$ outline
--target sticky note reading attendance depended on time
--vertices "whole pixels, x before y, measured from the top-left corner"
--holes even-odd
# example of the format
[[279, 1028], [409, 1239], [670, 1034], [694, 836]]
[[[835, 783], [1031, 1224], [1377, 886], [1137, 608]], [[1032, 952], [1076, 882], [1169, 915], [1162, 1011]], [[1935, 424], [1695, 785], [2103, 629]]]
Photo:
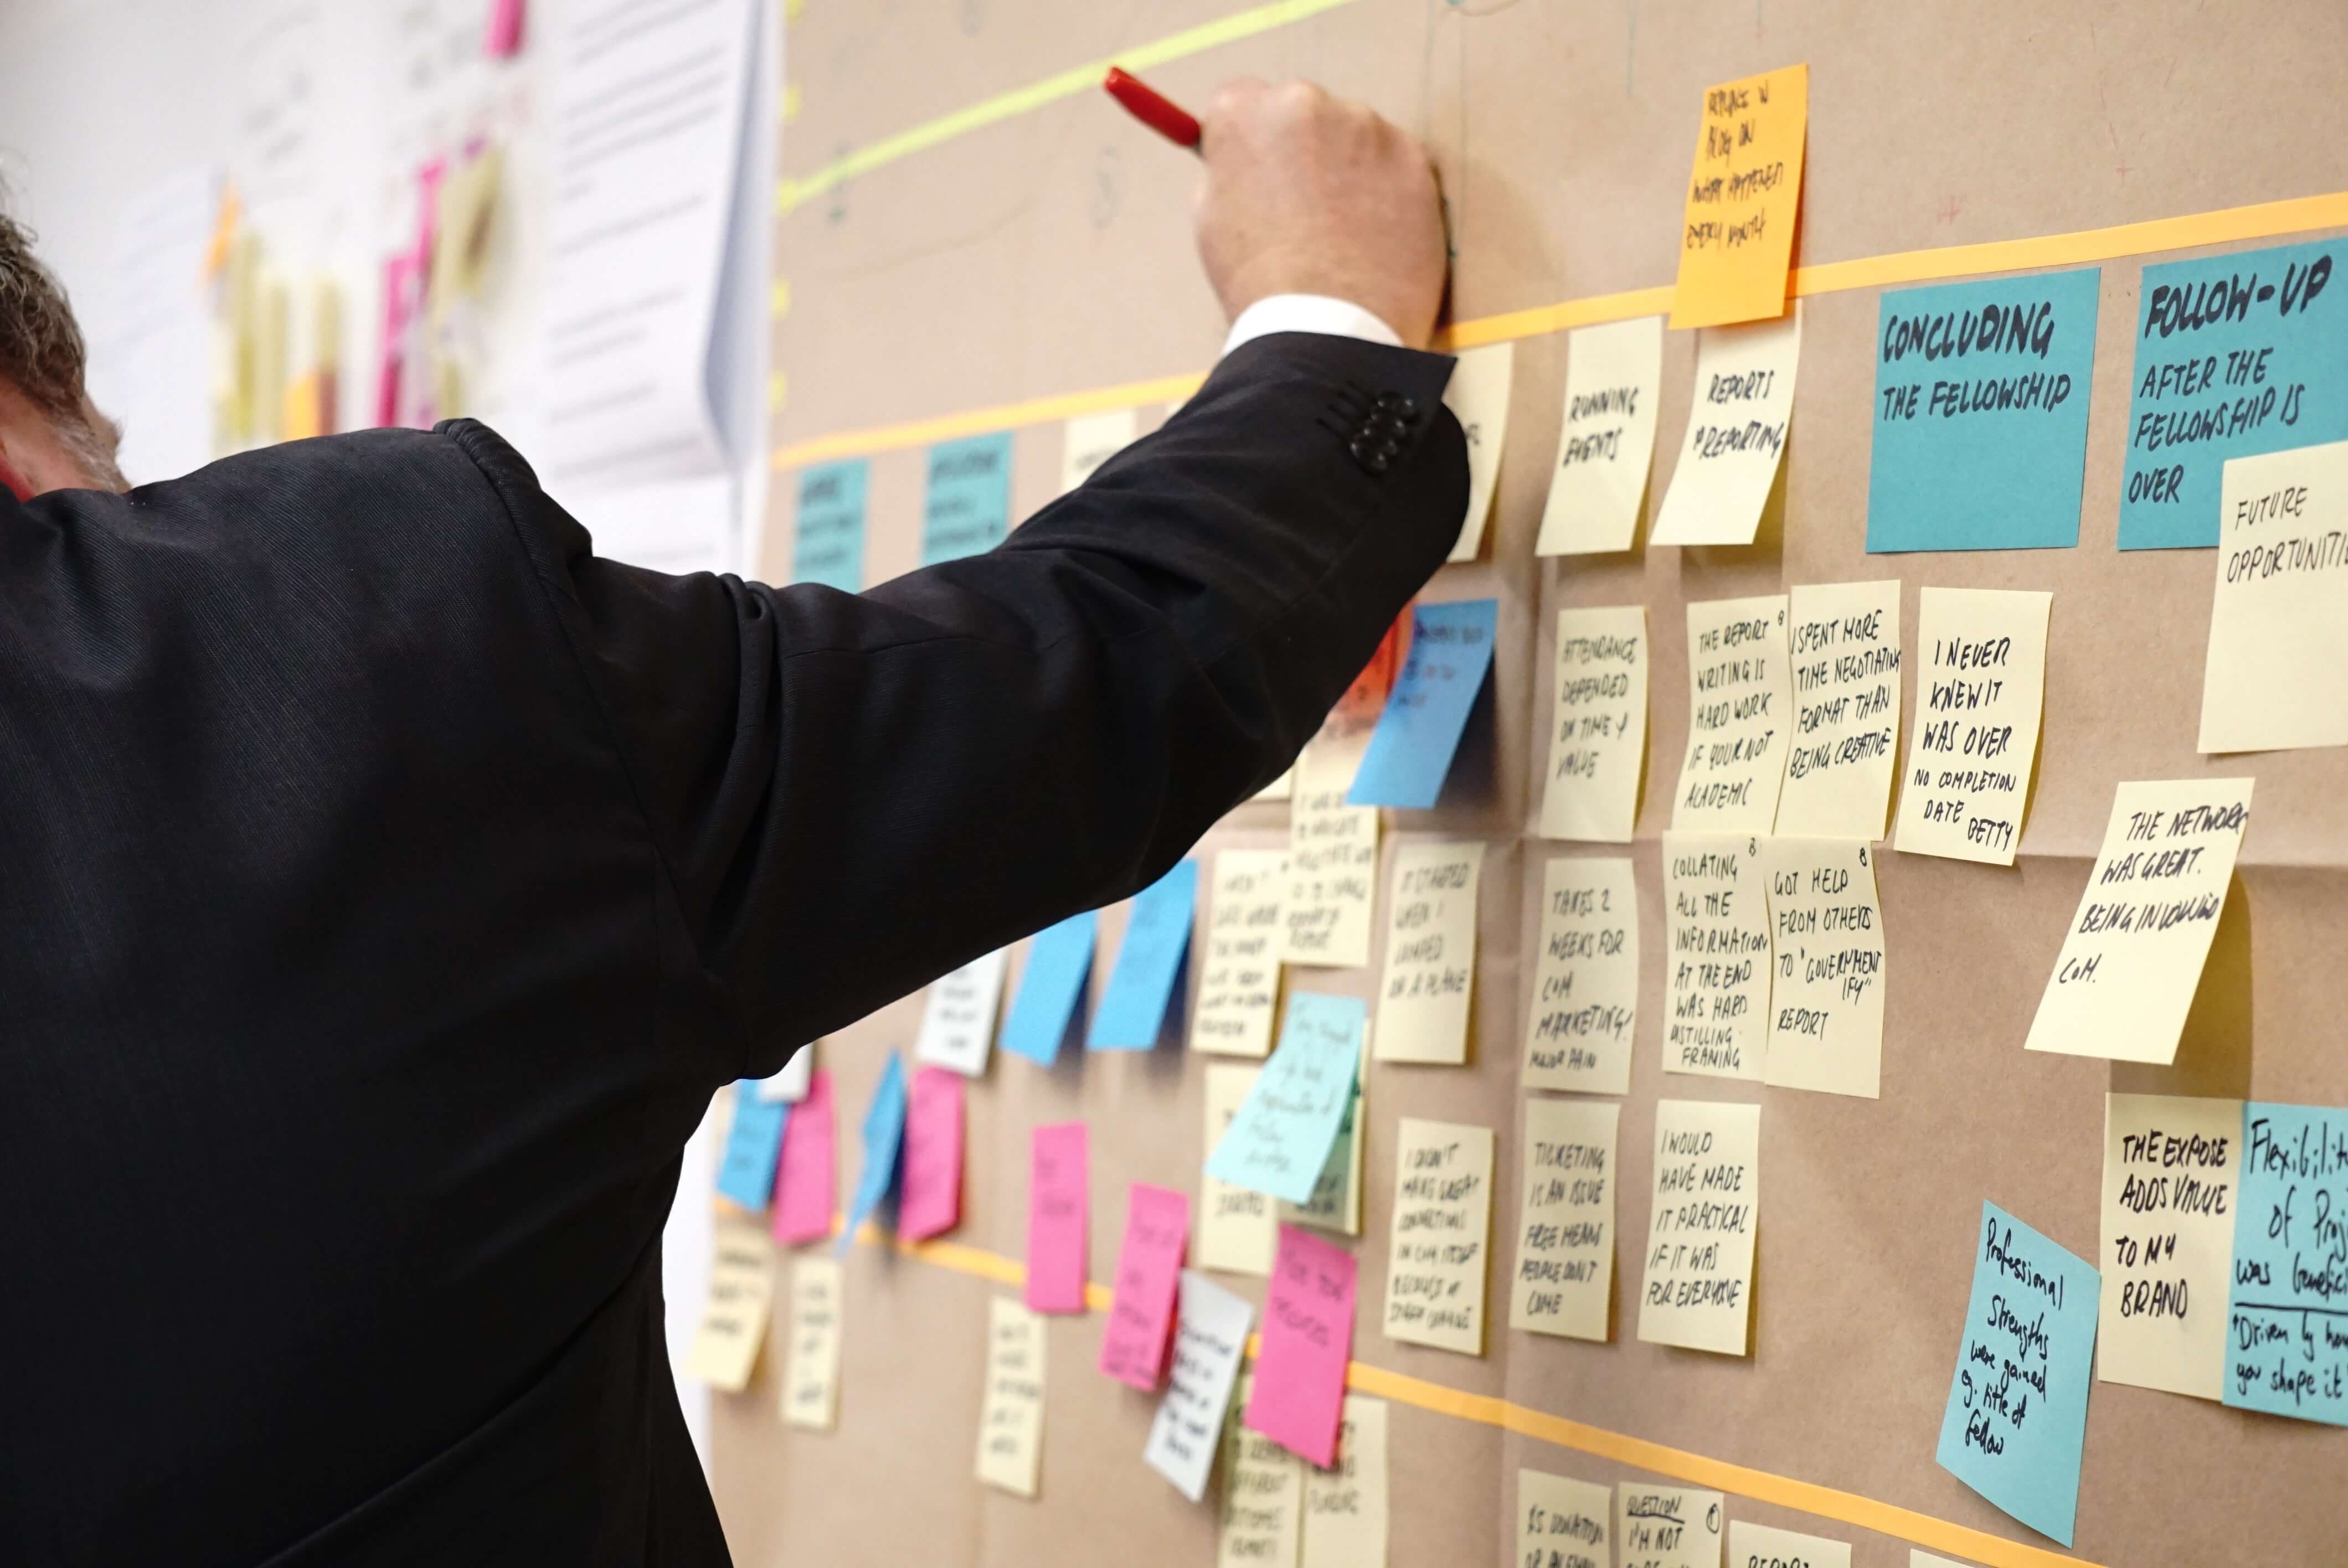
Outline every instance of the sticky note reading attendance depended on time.
[[1648, 482], [1656, 427], [1663, 330], [1662, 317], [1648, 317], [1576, 329], [1569, 333], [1567, 372], [1558, 455], [1536, 546], [1537, 556], [1624, 551], [1632, 547]]

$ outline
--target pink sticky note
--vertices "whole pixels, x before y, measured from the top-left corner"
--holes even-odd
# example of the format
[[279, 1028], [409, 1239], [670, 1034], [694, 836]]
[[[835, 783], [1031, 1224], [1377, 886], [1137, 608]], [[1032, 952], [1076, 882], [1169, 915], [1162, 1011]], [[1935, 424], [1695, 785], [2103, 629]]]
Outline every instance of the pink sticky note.
[[959, 1201], [963, 1164], [963, 1080], [958, 1073], [938, 1067], [922, 1067], [913, 1076], [904, 1132], [898, 1233], [904, 1240], [924, 1240], [953, 1229], [959, 1222]]
[[1049, 1313], [1082, 1313], [1086, 1308], [1088, 1149], [1086, 1123], [1070, 1122], [1036, 1127], [1032, 1133], [1029, 1217], [1025, 1300], [1030, 1310]]
[[523, 34], [525, 8], [524, 0], [492, 0], [484, 41], [484, 52], [490, 58], [510, 57], [520, 50]]
[[1299, 1228], [1282, 1224], [1262, 1320], [1262, 1348], [1244, 1424], [1325, 1470], [1334, 1463], [1354, 1315], [1357, 1266], [1352, 1255]]
[[798, 1103], [789, 1106], [772, 1199], [772, 1235], [788, 1245], [825, 1239], [831, 1234], [836, 1195], [835, 1116], [830, 1075], [820, 1068], [812, 1072], [808, 1092]]
[[1153, 1390], [1159, 1386], [1172, 1331], [1179, 1280], [1189, 1228], [1189, 1206], [1186, 1194], [1137, 1182], [1129, 1187], [1128, 1216], [1115, 1280], [1114, 1301], [1103, 1338], [1098, 1369], [1141, 1390]]

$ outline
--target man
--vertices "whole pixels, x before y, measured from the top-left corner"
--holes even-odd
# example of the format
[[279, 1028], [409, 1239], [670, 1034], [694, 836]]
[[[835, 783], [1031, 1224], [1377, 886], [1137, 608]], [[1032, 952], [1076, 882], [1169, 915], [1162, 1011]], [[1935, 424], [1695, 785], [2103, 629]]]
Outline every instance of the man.
[[292, 443], [123, 495], [81, 387], [78, 333], [13, 228], [0, 227], [0, 1561], [25, 1564], [724, 1563], [727, 1553], [675, 1404], [663, 1348], [658, 1242], [684, 1144], [716, 1085], [778, 1071], [794, 1050], [987, 949], [1148, 885], [1224, 812], [1286, 766], [1400, 608], [1443, 560], [1465, 510], [1465, 440], [1439, 402], [1450, 361], [1426, 353], [1446, 272], [1437, 204], [1424, 152], [1381, 119], [1308, 87], [1235, 83], [1208, 116], [1198, 242], [1236, 344], [1192, 403], [990, 554], [907, 576], [862, 596], [658, 575], [607, 562], [498, 437], [472, 423]]

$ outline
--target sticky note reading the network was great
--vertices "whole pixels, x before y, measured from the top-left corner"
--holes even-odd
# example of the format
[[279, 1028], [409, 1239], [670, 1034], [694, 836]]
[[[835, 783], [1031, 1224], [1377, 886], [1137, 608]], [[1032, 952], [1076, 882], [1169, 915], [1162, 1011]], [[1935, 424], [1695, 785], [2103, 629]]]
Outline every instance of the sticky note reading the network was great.
[[1482, 1356], [1486, 1312], [1494, 1133], [1488, 1128], [1404, 1117], [1399, 1123], [1384, 1327], [1386, 1336], [1473, 1356]]
[[1280, 980], [1281, 915], [1286, 890], [1287, 856], [1283, 851], [1224, 850], [1215, 857], [1203, 967], [1188, 1042], [1192, 1050], [1259, 1058], [1269, 1053]]
[[1148, 1050], [1156, 1044], [1191, 938], [1199, 863], [1187, 857], [1135, 897], [1131, 903], [1122, 946], [1091, 1025], [1086, 1045], [1089, 1050]]
[[1189, 1200], [1179, 1192], [1137, 1182], [1129, 1186], [1128, 1215], [1115, 1276], [1113, 1303], [1104, 1331], [1098, 1366], [1103, 1374], [1143, 1389], [1155, 1389], [1162, 1374], [1174, 1325], [1177, 1289], [1189, 1224]]
[[1705, 330], [1699, 342], [1694, 401], [1681, 451], [1649, 541], [1657, 546], [1751, 546], [1777, 475], [1790, 424], [1799, 360], [1802, 313], [1798, 305], [1778, 321]]
[[2218, 1400], [2222, 1395], [2228, 1350], [2226, 1303], [2235, 1236], [2244, 1105], [2240, 1100], [2107, 1093], [2102, 1190], [2101, 1287], [2096, 1368], [2098, 1378]]
[[1407, 843], [1396, 850], [1384, 970], [1378, 993], [1374, 1050], [1379, 1061], [1458, 1064], [1466, 1062], [1469, 1005], [1475, 967], [1478, 901], [1485, 845], [1480, 842]]
[[1628, 843], [1633, 833], [1645, 750], [1648, 706], [1648, 648], [1643, 605], [1560, 610], [1557, 620], [1550, 743], [1540, 828], [1542, 837]]
[[1663, 1487], [1623, 1481], [1617, 1488], [1616, 1539], [1621, 1568], [1721, 1568], [1725, 1506], [1721, 1493], [1680, 1487]]
[[1852, 1551], [1850, 1544], [1805, 1533], [1736, 1520], [1729, 1524], [1727, 1568], [1850, 1568]]
[[837, 1165], [835, 1107], [830, 1072], [814, 1071], [806, 1097], [789, 1111], [777, 1170], [770, 1232], [776, 1241], [789, 1245], [822, 1239], [830, 1235], [836, 1198]]
[[923, 1067], [916, 1071], [910, 1092], [905, 1128], [898, 1234], [906, 1240], [925, 1240], [952, 1229], [959, 1224], [963, 1145], [964, 1106], [963, 1080], [956, 1074], [942, 1068]]
[[981, 1481], [1024, 1497], [1034, 1498], [1038, 1491], [1046, 1360], [1046, 1337], [1043, 1319], [1016, 1299], [1001, 1296], [990, 1297], [984, 1392], [979, 1423], [975, 1474]]
[[790, 1108], [786, 1104], [763, 1101], [757, 1092], [757, 1081], [742, 1080], [736, 1084], [732, 1121], [716, 1182], [717, 1192], [745, 1208], [756, 1210], [767, 1206], [776, 1177], [778, 1156]]
[[685, 1361], [684, 1373], [725, 1391], [739, 1392], [747, 1383], [766, 1336], [773, 1290], [774, 1255], [767, 1237], [753, 1225], [726, 1219], [716, 1225], [705, 1309]]
[[1025, 1300], [1030, 1310], [1050, 1313], [1082, 1313], [1085, 1309], [1088, 1232], [1088, 1133], [1086, 1122], [1076, 1122], [1038, 1126], [1032, 1132], [1026, 1268]]
[[[1222, 1508], [1219, 1528], [1216, 1568], [1251, 1568], [1267, 1563], [1283, 1568], [1298, 1562], [1303, 1525], [1303, 1466], [1298, 1457], [1271, 1438], [1248, 1430], [1234, 1419], [1228, 1423], [1223, 1469]], [[1252, 1376], [1241, 1384], [1241, 1400], [1251, 1401], [1255, 1391]]]
[[1692, 603], [1686, 608], [1691, 716], [1687, 751], [1680, 773], [1672, 827], [1679, 831], [1771, 832], [1776, 822], [1793, 723], [1787, 632], [1787, 595]]
[[[1270, 1274], [1276, 1239], [1275, 1199], [1265, 1194], [1232, 1185], [1201, 1173], [1195, 1252], [1197, 1266], [1261, 1276]], [[1213, 1063], [1207, 1066], [1204, 1089], [1205, 1153], [1210, 1156], [1254, 1087], [1261, 1069], [1238, 1063]]]
[[1356, 1287], [1356, 1265], [1353, 1255], [1297, 1227], [1282, 1225], [1262, 1319], [1262, 1343], [1245, 1416], [1246, 1425], [1324, 1470], [1334, 1463], [1353, 1331]]
[[2197, 749], [2207, 753], [2348, 745], [2348, 684], [2336, 677], [2348, 664], [2348, 442], [2228, 460], [2223, 466], [2214, 595]]
[[1078, 487], [1100, 466], [1136, 438], [1138, 428], [1138, 409], [1125, 408], [1074, 416], [1065, 425], [1060, 491], [1063, 495]]
[[915, 1061], [943, 1066], [966, 1077], [983, 1077], [990, 1056], [1008, 951], [998, 948], [938, 978], [930, 987], [915, 1045]]
[[1608, 1340], [1614, 1246], [1619, 1104], [1612, 1102], [1527, 1098], [1519, 1229], [1511, 1295], [1510, 1327], [1599, 1341]]
[[788, 1301], [788, 1358], [781, 1397], [781, 1416], [787, 1424], [807, 1430], [829, 1430], [836, 1427], [844, 1298], [843, 1272], [838, 1259], [814, 1256], [798, 1259], [792, 1266]]
[[2348, 288], [2340, 287], [2333, 272], [2348, 244], [2338, 239], [2147, 266], [2143, 270], [2118, 541], [2121, 549], [2207, 546], [2219, 542], [2220, 466], [2229, 459], [2348, 438], [2348, 374], [2337, 349], [2348, 323]]
[[897, 1184], [902, 1132], [908, 1107], [907, 1083], [901, 1058], [891, 1052], [862, 1124], [863, 1165], [837, 1246], [842, 1255], [853, 1243], [857, 1231]]
[[2255, 780], [2240, 778], [2120, 784], [2102, 846], [2024, 1043], [2032, 1050], [2166, 1064], [2173, 1060], [2223, 907], [2249, 814]]
[[1047, 927], [1034, 937], [1019, 986], [1001, 1030], [1000, 1044], [1006, 1050], [1049, 1068], [1056, 1060], [1090, 972], [1097, 935], [1097, 912], [1087, 910]]
[[1766, 874], [1775, 972], [1769, 992], [1769, 1030], [1764, 1058], [1764, 1081], [1771, 1085], [1869, 1098], [1879, 1097], [1885, 989], [1886, 942], [1870, 845], [1852, 840], [1779, 838], [1762, 840], [1761, 868]]
[[1359, 999], [1296, 991], [1290, 996], [1280, 1041], [1206, 1163], [1205, 1173], [1218, 1180], [1297, 1204], [1309, 1202], [1354, 1091], [1359, 1068], [1366, 1009]]
[[2250, 1102], [2243, 1111], [2238, 1214], [2234, 1232], [2223, 1402], [2230, 1406], [2335, 1425], [2348, 1425], [2348, 1110]]
[[792, 579], [795, 583], [814, 583], [853, 594], [862, 588], [868, 461], [855, 459], [808, 467], [800, 471], [794, 535]]
[[1750, 836], [1666, 834], [1663, 842], [1667, 929], [1664, 1071], [1760, 1081], [1764, 1074], [1769, 1020], [1771, 941], [1761, 840]]
[[2097, 1317], [2098, 1276], [2090, 1266], [1990, 1203], [1984, 1202], [1970, 1300], [1937, 1450], [1936, 1460], [1999, 1509], [2065, 1546], [2072, 1545]]
[[1388, 1511], [1388, 1404], [1383, 1400], [1348, 1394], [1342, 1402], [1337, 1462], [1334, 1469], [1305, 1471], [1303, 1488], [1303, 1522], [1299, 1568], [1383, 1568], [1387, 1560]]
[[1643, 1340], [1738, 1356], [1747, 1354], [1752, 1273], [1757, 1225], [1759, 1105], [1667, 1100], [1657, 1102], [1650, 1232], [1638, 1336]]
[[1218, 1446], [1253, 1315], [1251, 1303], [1196, 1271], [1185, 1270], [1179, 1276], [1179, 1311], [1166, 1393], [1154, 1415], [1143, 1459], [1194, 1503], [1201, 1500]]
[[1869, 552], [2067, 548], [2077, 545], [2100, 272], [2091, 269], [1884, 292], [1880, 297], [1866, 541]]
[[1002, 541], [1008, 533], [1012, 436], [1004, 432], [973, 436], [938, 444], [929, 448], [921, 562], [925, 567], [985, 552]]
[[1627, 1093], [1636, 1016], [1639, 957], [1636, 886], [1631, 859], [1557, 856], [1544, 866], [1539, 941], [1520, 1081], [1525, 1087], [1618, 1095]]
[[1884, 836], [1895, 771], [1901, 698], [1900, 583], [1895, 580], [1796, 586], [1789, 593], [1788, 630], [1794, 732], [1774, 830], [1785, 835], [1874, 840]]
[[1576, 329], [1569, 333], [1566, 384], [1557, 457], [1536, 546], [1537, 557], [1629, 550], [1646, 489], [1655, 434], [1663, 330], [1662, 317], [1648, 317]]
[[1518, 1562], [1527, 1568], [1612, 1568], [1610, 1525], [1614, 1494], [1609, 1487], [1521, 1468], [1517, 1471]]
[[1896, 847], [1900, 851], [2003, 866], [2013, 865], [2041, 726], [2051, 593], [1925, 587], [1920, 596], [1918, 704], [1899, 808]]
[[1473, 708], [1491, 669], [1498, 618], [1498, 600], [1476, 600], [1415, 606], [1409, 649], [1345, 800], [1350, 805], [1425, 809], [1436, 804]]
[[1807, 66], [1796, 65], [1707, 88], [1688, 189], [1671, 325], [1676, 329], [1776, 317], [1785, 309], [1806, 150]]
[[1469, 469], [1468, 506], [1459, 534], [1447, 559], [1453, 562], [1473, 560], [1478, 554], [1496, 490], [1508, 421], [1515, 342], [1505, 341], [1458, 354], [1443, 399], [1459, 421], [1467, 440]]

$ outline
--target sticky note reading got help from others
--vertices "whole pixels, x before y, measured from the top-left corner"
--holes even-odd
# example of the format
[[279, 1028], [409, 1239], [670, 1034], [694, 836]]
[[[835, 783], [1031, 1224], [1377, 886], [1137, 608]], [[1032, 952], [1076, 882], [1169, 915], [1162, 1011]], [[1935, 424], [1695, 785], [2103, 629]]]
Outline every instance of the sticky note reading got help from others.
[[1206, 955], [1188, 1044], [1195, 1050], [1262, 1059], [1270, 1051], [1280, 978], [1281, 917], [1287, 876], [1285, 851], [1222, 850], [1215, 858], [1206, 941]]
[[1667, 932], [1664, 1071], [1759, 1081], [1763, 1077], [1768, 1032], [1772, 953], [1761, 840], [1750, 836], [1666, 834], [1663, 842]]
[[1478, 554], [1495, 494], [1507, 427], [1515, 343], [1511, 340], [1462, 352], [1457, 357], [1443, 399], [1458, 419], [1467, 439], [1469, 468], [1468, 507], [1461, 528], [1447, 559], [1454, 562], [1471, 560]]
[[2199, 750], [2208, 753], [2348, 745], [2348, 685], [2337, 678], [2348, 665], [2348, 442], [2229, 460], [2223, 466], [2213, 603], [2200, 714]]
[[1484, 843], [1406, 843], [1396, 852], [1384, 968], [1377, 1000], [1375, 1053], [1379, 1061], [1457, 1064], [1466, 1062], [1470, 997], [1476, 958], [1476, 923]]
[[863, 458], [808, 467], [800, 471], [794, 533], [792, 581], [816, 584], [854, 594], [862, 588], [868, 464]]
[[2242, 1101], [2112, 1093], [2107, 1094], [2102, 1191], [2101, 1285], [2097, 1378], [2215, 1400], [2221, 1399], [2228, 1348], [2226, 1303], [2235, 1237], [2243, 1112]]
[[1721, 1568], [1725, 1507], [1721, 1493], [1680, 1487], [1664, 1487], [1623, 1481], [1617, 1488], [1616, 1538], [1620, 1568]]
[[991, 1050], [1007, 953], [999, 948], [940, 977], [929, 989], [915, 1046], [915, 1061], [944, 1067], [968, 1077], [983, 1076]]
[[843, 1272], [838, 1259], [813, 1255], [797, 1260], [792, 1266], [789, 1292], [788, 1362], [781, 1397], [781, 1416], [787, 1424], [807, 1430], [831, 1430], [837, 1422], [843, 1300]]
[[1156, 1044], [1190, 943], [1199, 868], [1197, 860], [1185, 858], [1135, 897], [1131, 903], [1123, 942], [1086, 1039], [1089, 1050], [1148, 1050]]
[[770, 1231], [775, 1241], [789, 1245], [824, 1239], [831, 1234], [836, 1195], [837, 1170], [835, 1107], [830, 1073], [815, 1071], [804, 1100], [790, 1108], [777, 1172]]
[[2024, 1043], [2032, 1050], [2166, 1064], [2173, 1060], [2222, 909], [2249, 815], [2254, 779], [2240, 778], [2120, 784], [2102, 846]]
[[716, 1184], [721, 1194], [747, 1209], [765, 1208], [772, 1191], [789, 1106], [763, 1101], [756, 1091], [756, 1081], [739, 1081], [734, 1098], [734, 1112]]
[[898, 1225], [898, 1235], [909, 1241], [927, 1240], [959, 1225], [964, 1123], [963, 1082], [956, 1073], [935, 1066], [917, 1070], [910, 1092], [903, 1138], [901, 1189]]
[[774, 1255], [767, 1236], [755, 1225], [726, 1219], [716, 1225], [705, 1308], [685, 1362], [684, 1373], [727, 1392], [739, 1392], [747, 1386], [766, 1335], [773, 1292]]
[[1065, 425], [1060, 491], [1063, 495], [1080, 487], [1097, 468], [1135, 439], [1138, 432], [1138, 409], [1123, 408], [1071, 417]]
[[908, 1107], [907, 1082], [900, 1056], [890, 1053], [862, 1124], [863, 1163], [855, 1192], [836, 1246], [842, 1255], [852, 1245], [857, 1231], [897, 1184], [902, 1133]]
[[1774, 831], [1794, 836], [1879, 839], [1885, 833], [1896, 766], [1901, 697], [1900, 584], [1896, 580], [1795, 586], [1789, 596], [1788, 654], [1791, 670], [1794, 733]]
[[[1267, 1563], [1284, 1568], [1298, 1562], [1303, 1525], [1303, 1466], [1299, 1458], [1272, 1439], [1245, 1428], [1238, 1419], [1229, 1420], [1223, 1469], [1222, 1508], [1218, 1538], [1217, 1568], [1252, 1568]], [[1241, 1399], [1252, 1403], [1256, 1381], [1251, 1375], [1241, 1386]]]
[[1046, 1341], [1044, 1319], [1014, 1298], [990, 1296], [985, 1383], [979, 1425], [975, 1473], [981, 1481], [1023, 1497], [1035, 1498], [1038, 1490], [1045, 1391]]
[[[1195, 1254], [1199, 1267], [1263, 1276], [1270, 1273], [1276, 1239], [1273, 1197], [1217, 1180], [1211, 1173], [1201, 1173]], [[1261, 1069], [1236, 1063], [1213, 1063], [1207, 1066], [1204, 1090], [1205, 1155], [1210, 1156], [1251, 1091]]]
[[1220, 1437], [1254, 1312], [1251, 1304], [1196, 1271], [1184, 1270], [1179, 1276], [1178, 1317], [1166, 1393], [1154, 1416], [1143, 1459], [1194, 1503], [1201, 1500]]
[[2223, 1401], [2231, 1406], [2307, 1420], [2348, 1426], [2348, 1111], [2252, 1102], [2244, 1107], [2239, 1213], [2235, 1225]]
[[1850, 1568], [1852, 1553], [1850, 1544], [1809, 1534], [1736, 1520], [1729, 1524], [1727, 1568]]
[[1638, 1337], [1643, 1340], [1738, 1356], [1747, 1354], [1752, 1270], [1757, 1225], [1759, 1105], [1664, 1100], [1657, 1103], [1650, 1229]]
[[1206, 1173], [1220, 1181], [1300, 1204], [1310, 1201], [1354, 1088], [1360, 1061], [1366, 1010], [1360, 999], [1306, 992], [1291, 993], [1280, 1041], [1205, 1165]]
[[1521, 1468], [1517, 1472], [1518, 1562], [1524, 1568], [1612, 1568], [1611, 1529], [1613, 1498], [1612, 1488]]
[[1436, 805], [1470, 714], [1490, 672], [1498, 620], [1497, 599], [1416, 605], [1407, 652], [1346, 797], [1349, 805], [1424, 809]]
[[1029, 1210], [1025, 1302], [1030, 1310], [1051, 1313], [1083, 1313], [1086, 1309], [1085, 1292], [1088, 1235], [1088, 1130], [1083, 1122], [1036, 1126], [1031, 1135]]
[[1002, 1049], [1049, 1068], [1056, 1060], [1091, 970], [1098, 922], [1096, 911], [1086, 911], [1045, 928], [1033, 938], [1020, 983], [1001, 1030]]
[[1488, 1128], [1404, 1117], [1400, 1122], [1384, 1325], [1386, 1336], [1473, 1356], [1482, 1355], [1486, 1310], [1494, 1133]]
[[1636, 1016], [1639, 952], [1636, 886], [1631, 859], [1557, 856], [1544, 866], [1539, 938], [1521, 1079], [1524, 1087], [1618, 1095], [1627, 1093]]
[[1354, 1314], [1357, 1267], [1353, 1255], [1295, 1226], [1282, 1225], [1263, 1315], [1262, 1342], [1245, 1418], [1246, 1425], [1323, 1469], [1334, 1464]]
[[1793, 722], [1787, 631], [1787, 595], [1692, 603], [1686, 608], [1691, 719], [1687, 749], [1681, 770], [1672, 825], [1674, 830], [1769, 833], [1776, 824]]
[[2013, 865], [2041, 726], [2051, 593], [1926, 587], [1921, 590], [1917, 707], [1899, 810], [1896, 847], [1900, 851], [2003, 866]]
[[1576, 329], [1569, 333], [1566, 382], [1557, 457], [1536, 546], [1537, 556], [1614, 552], [1631, 549], [1647, 486], [1655, 435], [1663, 331], [1662, 317], [1648, 317]]
[[1777, 838], [1762, 841], [1761, 866], [1767, 877], [1774, 968], [1769, 993], [1769, 1032], [1764, 1058], [1764, 1081], [1772, 1086], [1879, 1098], [1884, 1013], [1886, 943], [1870, 845], [1849, 840]]
[[1644, 606], [1560, 610], [1557, 620], [1550, 726], [1540, 829], [1543, 837], [1628, 843], [1633, 832], [1646, 740], [1649, 661]]
[[1608, 1101], [1570, 1101], [1529, 1096], [1526, 1104], [1519, 1230], [1511, 1292], [1510, 1327], [1600, 1341], [1609, 1339], [1609, 1313], [1613, 1266], [1619, 1103]]
[[1806, 149], [1807, 70], [1799, 65], [1711, 87], [1705, 92], [1688, 189], [1671, 325], [1676, 329], [1776, 317], [1785, 309]]
[[1654, 546], [1749, 546], [1754, 542], [1766, 501], [1777, 478], [1790, 424], [1800, 351], [1802, 312], [1798, 305], [1778, 321], [1707, 329], [1699, 341], [1694, 405], [1676, 464], [1649, 540]]
[[1388, 1407], [1386, 1401], [1349, 1394], [1343, 1399], [1337, 1463], [1333, 1469], [1305, 1471], [1300, 1568], [1385, 1568], [1388, 1528]]
[[1128, 1188], [1127, 1222], [1117, 1261], [1112, 1307], [1104, 1331], [1098, 1364], [1101, 1373], [1145, 1390], [1156, 1389], [1163, 1371], [1175, 1319], [1177, 1288], [1189, 1223], [1189, 1204], [1184, 1194], [1137, 1182]]
[[925, 567], [985, 552], [1000, 543], [1008, 533], [1012, 437], [1007, 431], [941, 443], [929, 448], [921, 560]]

